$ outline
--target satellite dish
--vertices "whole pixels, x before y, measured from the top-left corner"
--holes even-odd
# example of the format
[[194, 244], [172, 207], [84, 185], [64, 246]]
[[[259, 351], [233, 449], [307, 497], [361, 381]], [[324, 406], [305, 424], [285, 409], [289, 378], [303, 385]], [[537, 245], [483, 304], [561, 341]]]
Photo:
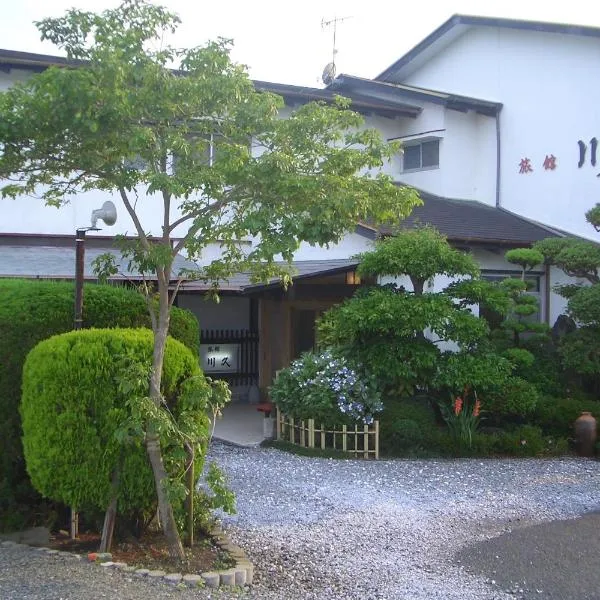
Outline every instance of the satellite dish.
[[329, 62], [325, 67], [322, 74], [322, 80], [325, 85], [328, 85], [334, 81], [336, 73], [336, 68], [334, 62]]
[[97, 221], [100, 219], [107, 225], [113, 225], [116, 221], [117, 217], [116, 208], [112, 201], [106, 201], [100, 209], [93, 210], [91, 220], [92, 228], [96, 228]]

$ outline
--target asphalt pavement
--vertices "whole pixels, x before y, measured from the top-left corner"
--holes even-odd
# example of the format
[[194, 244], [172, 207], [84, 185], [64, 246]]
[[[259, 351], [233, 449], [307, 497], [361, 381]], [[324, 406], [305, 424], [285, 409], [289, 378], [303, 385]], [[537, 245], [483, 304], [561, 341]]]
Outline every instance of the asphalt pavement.
[[468, 572], [481, 575], [495, 581], [500, 588], [513, 591], [516, 598], [544, 600], [600, 600], [600, 512], [594, 512], [575, 519], [554, 521], [515, 529], [498, 537], [469, 546], [458, 553], [455, 558], [456, 563], [464, 566]]

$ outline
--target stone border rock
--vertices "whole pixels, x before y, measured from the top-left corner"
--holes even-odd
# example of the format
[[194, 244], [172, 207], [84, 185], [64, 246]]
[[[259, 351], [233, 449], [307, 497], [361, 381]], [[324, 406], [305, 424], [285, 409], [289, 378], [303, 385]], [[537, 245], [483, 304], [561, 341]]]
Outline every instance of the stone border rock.
[[[79, 554], [43, 547], [35, 547], [35, 550], [49, 554], [80, 561], [86, 559], [91, 562], [99, 564], [103, 568], [115, 568], [139, 577], [146, 577], [150, 579], [161, 580], [170, 585], [184, 585], [191, 588], [198, 587], [217, 588], [221, 586], [238, 586], [251, 585], [253, 581], [254, 567], [247, 557], [243, 549], [233, 544], [223, 531], [217, 524], [210, 533], [218, 547], [229, 554], [235, 561], [235, 567], [222, 570], [205, 572], [198, 574], [167, 573], [161, 570], [152, 570], [130, 566], [123, 562], [112, 562], [112, 553], [90, 553], [85, 557]], [[0, 545], [7, 546], [27, 546], [13, 541], [0, 541]]]

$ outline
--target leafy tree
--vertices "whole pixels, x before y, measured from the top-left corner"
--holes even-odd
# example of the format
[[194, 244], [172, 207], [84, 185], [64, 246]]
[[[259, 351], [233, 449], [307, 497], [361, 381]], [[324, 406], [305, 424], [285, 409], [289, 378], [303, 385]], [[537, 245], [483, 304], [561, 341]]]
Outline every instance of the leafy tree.
[[[565, 368], [579, 376], [582, 381], [596, 392], [600, 387], [600, 312], [599, 308], [600, 294], [600, 245], [596, 242], [575, 238], [561, 238], [559, 239], [546, 239], [536, 243], [535, 248], [543, 253], [546, 264], [556, 266], [572, 277], [587, 280], [586, 285], [572, 284], [557, 286], [556, 291], [567, 299], [567, 314], [580, 326], [576, 330], [569, 332], [560, 339], [559, 351]], [[586, 212], [586, 218], [596, 231], [600, 230], [600, 204]]]
[[[398, 282], [369, 289], [327, 312], [321, 319], [318, 326], [320, 342], [327, 346], [339, 347], [347, 354], [356, 357], [368, 372], [373, 373], [388, 391], [400, 388], [405, 390], [417, 386], [431, 389], [433, 379], [445, 361], [454, 369], [457, 358], [469, 359], [469, 368], [460, 372], [462, 376], [469, 378], [468, 371], [484, 370], [483, 382], [505, 364], [496, 355], [491, 362], [481, 353], [476, 353], [477, 369], [472, 363], [473, 358], [469, 356], [488, 335], [487, 323], [473, 314], [469, 307], [477, 295], [483, 297], [488, 288], [483, 285], [472, 285], [479, 270], [472, 256], [451, 248], [444, 237], [432, 227], [400, 232], [397, 236], [379, 241], [373, 251], [362, 255], [358, 271], [363, 275], [377, 276], [408, 277], [414, 286], [412, 291], [405, 290]], [[424, 292], [424, 282], [441, 274], [461, 278], [460, 282], [453, 283], [440, 292]], [[448, 376], [440, 379], [440, 385], [461, 388], [471, 381], [465, 380], [455, 387], [457, 377], [451, 377], [448, 370]], [[454, 343], [462, 352], [456, 353], [439, 351], [439, 343]], [[496, 296], [495, 303], [499, 306], [503, 303]]]
[[[361, 128], [363, 118], [347, 109], [348, 102], [340, 100], [331, 106], [313, 103], [302, 106], [285, 120], [277, 115], [284, 102], [275, 95], [257, 92], [243, 67], [230, 61], [230, 42], [221, 39], [198, 48], [179, 50], [162, 44], [163, 35], [174, 32], [180, 20], [164, 8], [138, 0], [125, 0], [118, 8], [98, 14], [70, 9], [64, 17], [45, 19], [37, 24], [44, 40], [51, 41], [67, 54], [71, 66], [50, 68], [0, 95], [0, 176], [14, 179], [1, 190], [4, 197], [39, 192], [47, 204], [60, 206], [80, 192], [95, 189], [118, 195], [135, 226], [138, 241], [124, 250], [140, 271], [155, 274], [155, 302], [149, 302], [154, 332], [153, 366], [148, 392], [157, 407], [162, 406], [161, 385], [163, 359], [174, 291], [170, 289], [174, 256], [183, 250], [194, 261], [209, 244], [219, 242], [223, 255], [195, 275], [215, 284], [237, 271], [250, 271], [257, 280], [279, 275], [288, 283], [291, 269], [279, 269], [274, 262], [279, 255], [289, 262], [302, 241], [321, 245], [338, 240], [360, 220], [389, 221], [405, 217], [418, 200], [415, 192], [395, 185], [383, 173], [373, 177], [369, 174], [398, 150], [397, 144], [384, 144], [377, 133]], [[152, 466], [162, 522], [173, 556], [184, 556], [171, 505], [165, 492], [168, 476], [162, 459], [158, 433], [149, 421], [145, 437], [147, 453]], [[158, 243], [152, 242], [137, 206], [150, 204], [163, 216]], [[245, 251], [239, 241], [253, 239], [252, 249]]]

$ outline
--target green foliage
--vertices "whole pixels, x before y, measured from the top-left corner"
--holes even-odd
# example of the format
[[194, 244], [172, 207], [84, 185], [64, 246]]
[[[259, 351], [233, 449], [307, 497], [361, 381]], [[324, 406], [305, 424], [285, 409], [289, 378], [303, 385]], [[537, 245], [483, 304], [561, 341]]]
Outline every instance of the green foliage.
[[[4, 521], [15, 511], [23, 513], [26, 521], [35, 523], [32, 505], [41, 503], [39, 496], [31, 487], [25, 469], [21, 440], [21, 423], [17, 408], [21, 398], [21, 377], [26, 355], [39, 341], [56, 334], [70, 331], [73, 327], [74, 288], [73, 283], [25, 280], [0, 280], [0, 398], [0, 409], [4, 417], [0, 421], [0, 531]], [[84, 327], [150, 327], [150, 321], [146, 305], [142, 296], [134, 291], [123, 287], [93, 285], [84, 285]], [[198, 353], [199, 333], [198, 322], [190, 311], [174, 308], [169, 331], [172, 336], [182, 342], [196, 354]]]
[[600, 418], [600, 402], [591, 399], [564, 397], [555, 397], [546, 395], [539, 398], [535, 409], [531, 416], [531, 422], [541, 428], [545, 435], [568, 438], [574, 436], [574, 424], [577, 418], [584, 412], [591, 412], [596, 418]]
[[[373, 251], [362, 254], [359, 272], [363, 274], [400, 276], [405, 274], [412, 279], [415, 291], [408, 292], [394, 284], [377, 287], [362, 291], [324, 314], [318, 322], [318, 340], [325, 347], [335, 347], [346, 356], [355, 358], [388, 390], [403, 387], [426, 386], [436, 372], [440, 353], [437, 342], [453, 342], [464, 348], [471, 348], [488, 333], [486, 322], [473, 315], [466, 300], [457, 298], [458, 287], [452, 287], [452, 292], [423, 293], [423, 282], [437, 274], [472, 276], [478, 272], [472, 257], [451, 248], [443, 236], [430, 227], [416, 230], [400, 232], [397, 237], [379, 241]], [[426, 330], [430, 332], [432, 339], [423, 335]]]
[[522, 457], [529, 456], [539, 456], [555, 452], [555, 450], [544, 437], [541, 428], [530, 425], [523, 425], [511, 430], [500, 432], [496, 437], [494, 445], [497, 454]]
[[[111, 475], [116, 468], [120, 472], [119, 513], [126, 515], [152, 512], [156, 499], [152, 473], [144, 449], [144, 430], [150, 421], [160, 435], [164, 464], [169, 474], [172, 496], [184, 500], [177, 486], [182, 479], [185, 468], [186, 454], [181, 452], [180, 436], [202, 449], [208, 438], [208, 419], [205, 412], [211, 393], [210, 385], [201, 374], [194, 354], [181, 343], [169, 338], [165, 356], [162, 391], [166, 410], [158, 409], [147, 397], [147, 376], [152, 356], [152, 332], [145, 329], [115, 329], [111, 330], [86, 330], [58, 335], [41, 342], [29, 353], [23, 370], [23, 395], [21, 407], [24, 452], [32, 484], [45, 496], [72, 506], [105, 509], [109, 502]], [[199, 450], [196, 455], [200, 466], [204, 455]]]
[[567, 306], [567, 313], [577, 322], [582, 325], [600, 326], [600, 283], [588, 286], [579, 286], [577, 290], [570, 294]]
[[380, 429], [380, 446], [382, 454], [395, 455], [419, 454], [429, 448], [432, 443], [432, 433], [436, 428], [436, 417], [434, 409], [429, 399], [422, 397], [415, 398], [387, 399], [384, 404], [384, 409], [379, 417]]
[[535, 243], [533, 247], [543, 253], [547, 264], [554, 265], [563, 270], [567, 275], [578, 278], [584, 278], [593, 283], [599, 283], [598, 269], [600, 265], [600, 246], [594, 242], [571, 238], [549, 238]]
[[585, 214], [586, 220], [593, 226], [596, 231], [600, 231], [600, 204], [597, 203], [592, 209], [588, 210]]
[[509, 360], [514, 366], [517, 371], [528, 369], [534, 365], [536, 358], [532, 352], [523, 348], [512, 347], [507, 349], [503, 352], [503, 356]]
[[464, 279], [450, 284], [445, 291], [448, 295], [458, 301], [461, 306], [466, 306], [478, 304], [496, 313], [501, 317], [506, 316], [509, 312], [513, 305], [511, 297], [507, 290], [496, 282], [479, 279]]
[[565, 367], [580, 375], [597, 376], [600, 372], [600, 327], [595, 326], [593, 327], [582, 327], [567, 335], [562, 338], [559, 348], [559, 352]]
[[330, 351], [321, 354], [305, 353], [287, 368], [280, 371], [277, 378], [270, 389], [270, 396], [285, 415], [299, 419], [314, 419], [316, 423], [321, 423], [329, 425], [352, 424], [359, 422], [370, 424], [383, 407], [380, 394], [373, 377], [365, 375], [362, 371], [342, 357], [335, 356]]
[[[214, 523], [214, 511], [220, 510], [227, 514], [236, 514], [236, 509], [235, 496], [229, 487], [227, 478], [216, 462], [211, 461], [206, 470], [203, 487], [196, 491], [194, 501], [195, 510], [194, 515], [194, 525], [196, 529], [205, 533], [209, 533]], [[181, 523], [180, 529], [184, 529], [184, 523]]]
[[439, 390], [443, 390], [453, 395], [459, 394], [467, 384], [478, 390], [481, 395], [496, 387], [504, 385], [509, 378], [514, 366], [506, 359], [491, 351], [482, 347], [479, 351], [475, 352], [462, 351], [458, 352], [446, 352], [442, 355], [437, 372], [432, 382], [432, 387]]
[[523, 273], [528, 270], [544, 262], [544, 256], [540, 250], [529, 248], [519, 248], [517, 249], [510, 250], [505, 253], [505, 257], [508, 262], [522, 266]]
[[524, 417], [531, 414], [534, 410], [539, 399], [539, 393], [534, 384], [531, 383], [522, 378], [513, 376], [508, 378], [500, 385], [493, 388], [488, 391], [482, 401], [485, 411], [496, 417]]
[[453, 249], [447, 242], [446, 238], [436, 230], [430, 227], [425, 227], [417, 229], [401, 231], [395, 236], [387, 238], [378, 242], [375, 251], [365, 253], [359, 257], [362, 259], [357, 272], [362, 276], [388, 276], [395, 277], [406, 275], [410, 277], [416, 292], [422, 291], [423, 283], [437, 275], [445, 275], [450, 277], [467, 275], [475, 277], [479, 274], [479, 268], [474, 258], [469, 254]]

